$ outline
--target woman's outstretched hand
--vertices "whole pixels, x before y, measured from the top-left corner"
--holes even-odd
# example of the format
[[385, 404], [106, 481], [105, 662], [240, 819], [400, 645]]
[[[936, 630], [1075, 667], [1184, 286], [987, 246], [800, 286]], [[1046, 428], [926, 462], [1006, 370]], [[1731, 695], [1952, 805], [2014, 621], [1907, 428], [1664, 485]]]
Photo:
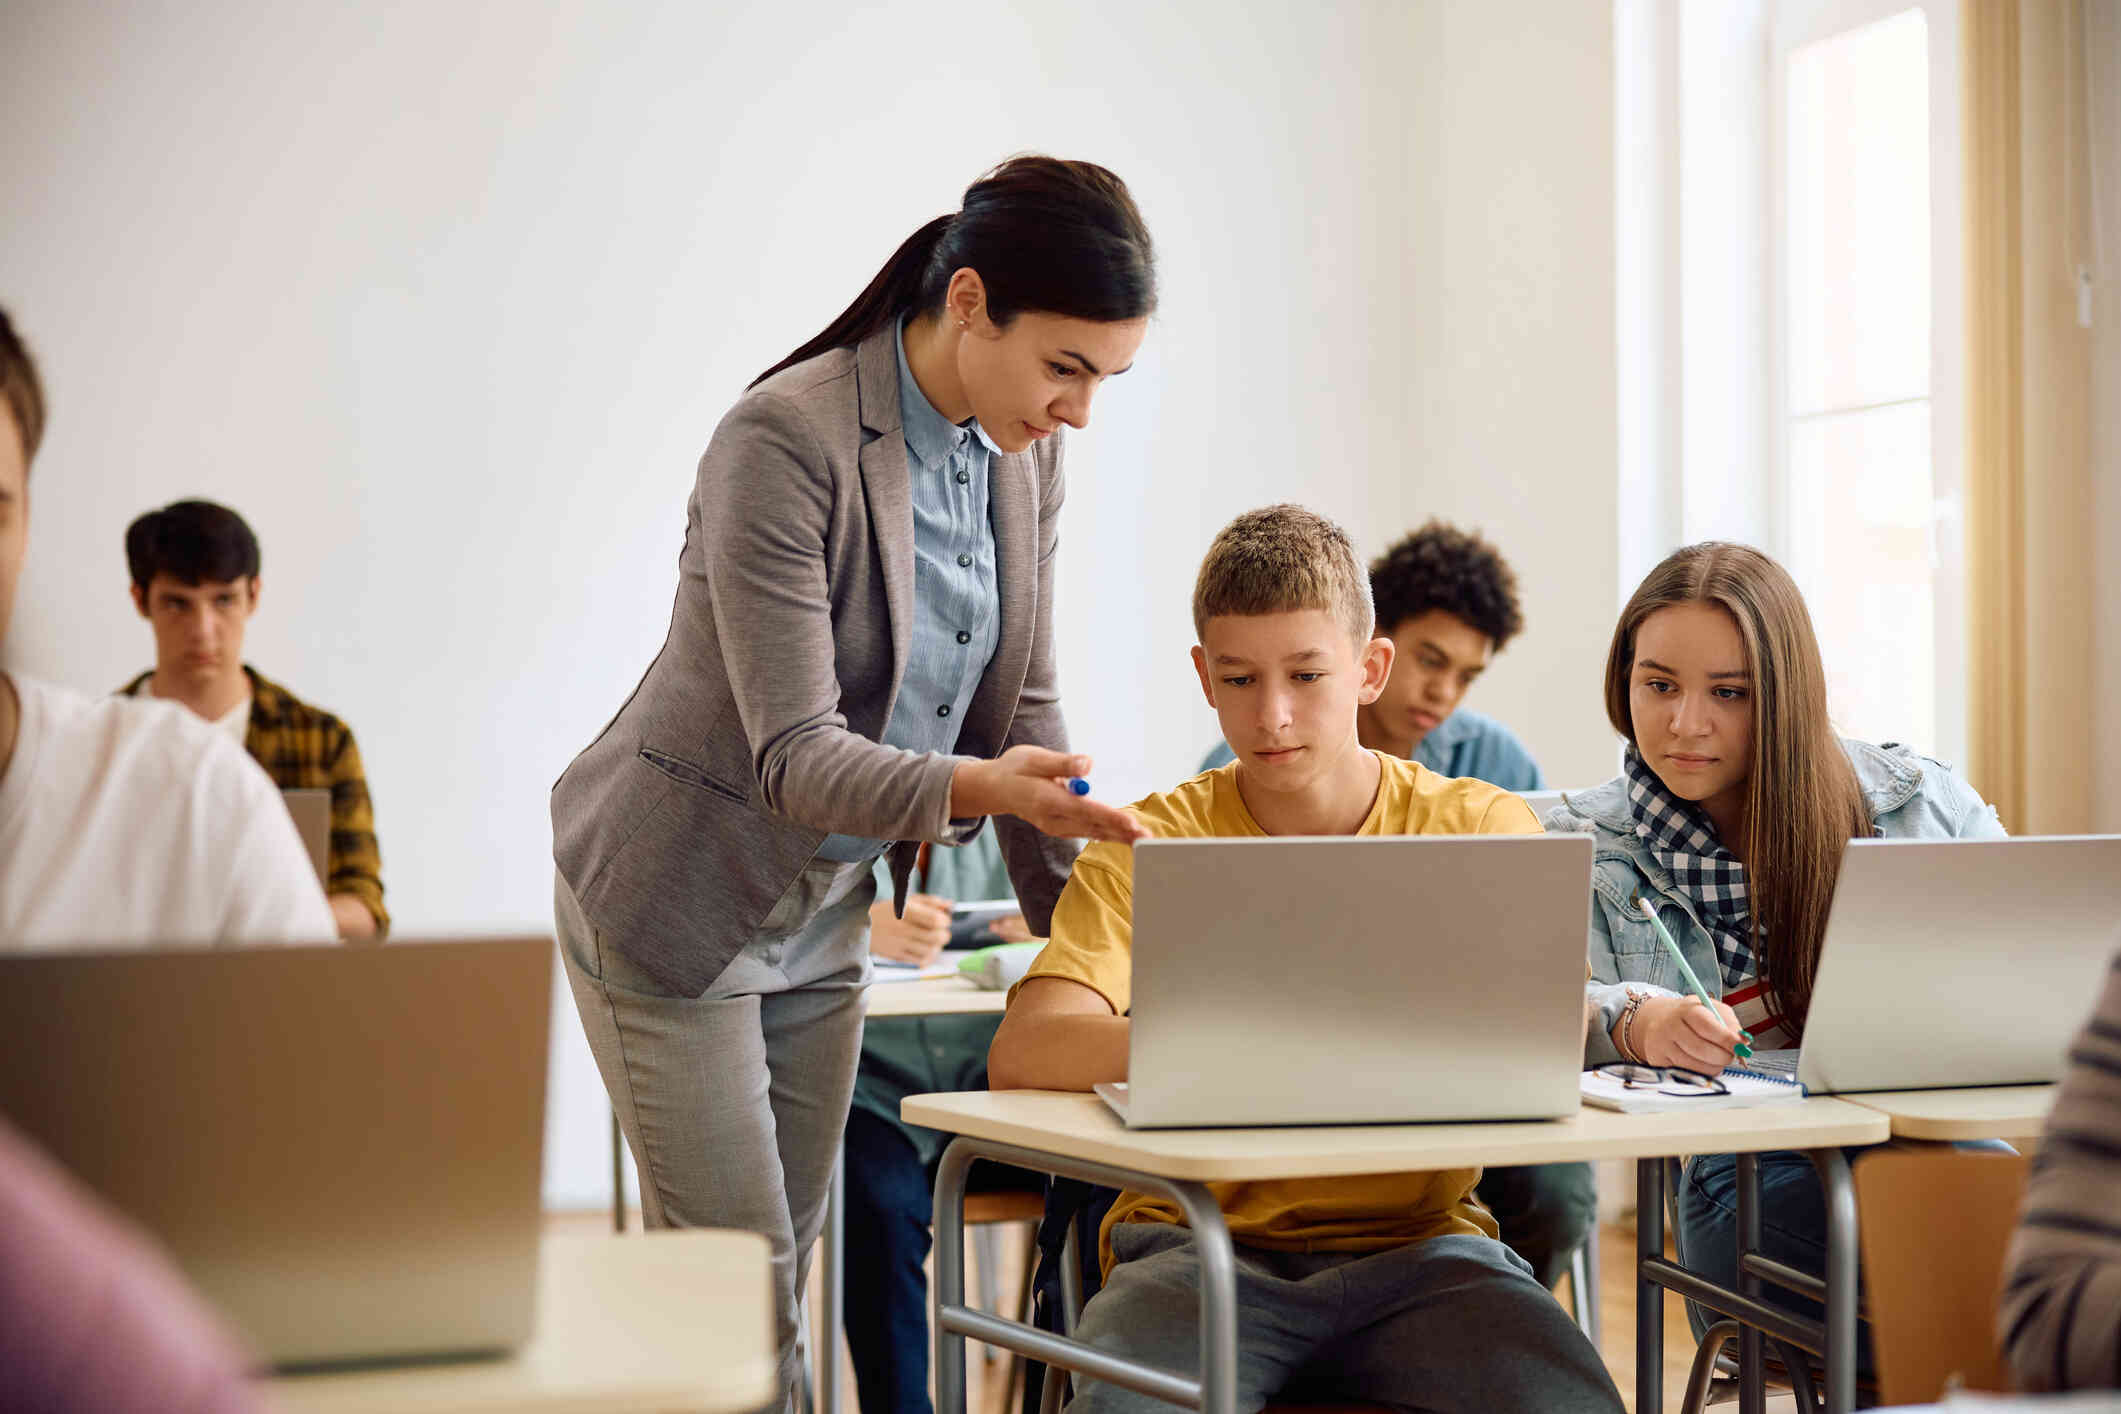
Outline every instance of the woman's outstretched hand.
[[1130, 813], [1072, 792], [1069, 780], [1087, 775], [1091, 768], [1091, 758], [1023, 744], [992, 760], [968, 760], [957, 767], [952, 782], [950, 813], [955, 819], [998, 814], [1014, 814], [1047, 835], [1122, 843], [1148, 838], [1150, 832]]

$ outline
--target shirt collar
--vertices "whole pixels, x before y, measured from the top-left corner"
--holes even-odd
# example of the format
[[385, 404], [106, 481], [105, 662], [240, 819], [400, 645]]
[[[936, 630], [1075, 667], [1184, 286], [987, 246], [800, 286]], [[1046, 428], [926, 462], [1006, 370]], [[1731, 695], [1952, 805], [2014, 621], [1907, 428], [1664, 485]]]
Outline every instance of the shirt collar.
[[898, 367], [903, 436], [909, 449], [924, 467], [933, 467], [964, 448], [969, 437], [976, 435], [979, 441], [990, 453], [999, 454], [999, 450], [975, 420], [964, 426], [952, 423], [934, 408], [911, 373], [904, 345], [904, 327], [900, 324], [895, 340]]

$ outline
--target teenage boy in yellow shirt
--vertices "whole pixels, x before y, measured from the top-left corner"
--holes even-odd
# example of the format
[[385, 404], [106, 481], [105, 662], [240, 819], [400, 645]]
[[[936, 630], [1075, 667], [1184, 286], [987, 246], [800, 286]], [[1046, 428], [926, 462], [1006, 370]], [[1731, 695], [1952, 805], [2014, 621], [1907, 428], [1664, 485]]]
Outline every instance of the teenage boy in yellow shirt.
[[[1438, 1411], [1619, 1411], [1623, 1405], [1596, 1351], [1497, 1231], [1474, 1195], [1477, 1168], [1420, 1173], [1211, 1185], [1237, 1248], [1239, 1408], [1255, 1408], [1283, 1392]], [[1538, 832], [1539, 826], [1522, 799], [1477, 780], [1443, 778], [1417, 763], [1365, 749], [1357, 739], [1357, 710], [1376, 698], [1391, 672], [1392, 640], [1376, 636], [1368, 581], [1345, 534], [1326, 518], [1283, 504], [1241, 515], [1214, 539], [1194, 588], [1195, 670], [1237, 759], [1131, 807], [1157, 837]], [[1110, 844], [1086, 848], [1053, 915], [1051, 940], [1016, 991], [989, 1055], [991, 1087], [1078, 1090], [1126, 1078], [1131, 974], [1131, 850]], [[1197, 1365], [1198, 1258], [1180, 1213], [1165, 1199], [1127, 1192], [1113, 1206], [1100, 1237], [1105, 1283], [1085, 1309], [1080, 1336], [1113, 1353], [1182, 1369]], [[1103, 1382], [1080, 1381], [1068, 1414], [1148, 1413], [1159, 1402]], [[1409, 974], [1418, 973], [1419, 922], [1409, 924]]]

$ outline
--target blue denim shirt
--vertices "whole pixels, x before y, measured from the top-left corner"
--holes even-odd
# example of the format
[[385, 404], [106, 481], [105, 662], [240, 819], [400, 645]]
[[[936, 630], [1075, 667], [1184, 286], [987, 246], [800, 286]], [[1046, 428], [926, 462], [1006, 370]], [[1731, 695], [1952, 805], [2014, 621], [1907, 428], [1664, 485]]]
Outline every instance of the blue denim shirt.
[[[1541, 769], [1518, 738], [1499, 721], [1474, 712], [1459, 709], [1423, 737], [1409, 758], [1445, 777], [1471, 777], [1513, 792], [1545, 789]], [[1218, 742], [1201, 764], [1200, 771], [1214, 770], [1235, 758], [1227, 742]]]
[[[1721, 973], [1710, 933], [1695, 914], [1693, 906], [1636, 834], [1624, 777], [1570, 795], [1545, 818], [1548, 832], [1592, 833], [1594, 848], [1588, 954], [1594, 979], [1585, 988], [1599, 1014], [1586, 1042], [1586, 1065], [1620, 1060], [1609, 1033], [1627, 1004], [1627, 984], [1660, 995], [1680, 995], [1684, 986], [1677, 967], [1633, 903], [1638, 894], [1650, 897], [1698, 977], [1721, 995]], [[1879, 837], [1890, 839], [1994, 839], [2006, 835], [1996, 811], [1945, 764], [1893, 743], [1882, 746], [1843, 740]]]
[[[900, 398], [914, 533], [914, 610], [907, 661], [881, 743], [917, 753], [948, 753], [955, 747], [964, 713], [998, 644], [1000, 619], [989, 489], [991, 443], [979, 427], [954, 425], [932, 406], [912, 375], [905, 355], [902, 325], [897, 340]], [[878, 856], [889, 842], [835, 833], [821, 843], [816, 857], [839, 862], [863, 862]]]

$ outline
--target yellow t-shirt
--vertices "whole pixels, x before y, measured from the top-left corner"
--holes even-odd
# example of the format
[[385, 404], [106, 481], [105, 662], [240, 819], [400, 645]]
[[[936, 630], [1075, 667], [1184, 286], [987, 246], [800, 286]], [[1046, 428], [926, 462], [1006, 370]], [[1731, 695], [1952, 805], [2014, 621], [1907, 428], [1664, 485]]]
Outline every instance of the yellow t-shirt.
[[[1472, 1195], [1481, 1170], [1470, 1168], [1399, 1174], [1210, 1184], [1234, 1240], [1265, 1248], [1295, 1251], [1379, 1251], [1451, 1232], [1498, 1236], [1495, 1221]], [[1058, 976], [1092, 988], [1123, 1016], [1131, 1005], [1132, 852], [1130, 847], [1098, 842], [1083, 850], [1053, 914], [1051, 938], [1023, 979]], [[1417, 763], [1377, 753], [1382, 767], [1377, 797], [1356, 835], [1415, 834], [1538, 833], [1541, 827], [1523, 799], [1481, 781], [1442, 777]], [[1234, 762], [1129, 806], [1157, 838], [1265, 836], [1239, 795]], [[1101, 1261], [1108, 1275], [1112, 1263], [1111, 1230], [1118, 1222], [1184, 1223], [1180, 1210], [1166, 1198], [1124, 1192], [1106, 1219], [1100, 1238]]]

